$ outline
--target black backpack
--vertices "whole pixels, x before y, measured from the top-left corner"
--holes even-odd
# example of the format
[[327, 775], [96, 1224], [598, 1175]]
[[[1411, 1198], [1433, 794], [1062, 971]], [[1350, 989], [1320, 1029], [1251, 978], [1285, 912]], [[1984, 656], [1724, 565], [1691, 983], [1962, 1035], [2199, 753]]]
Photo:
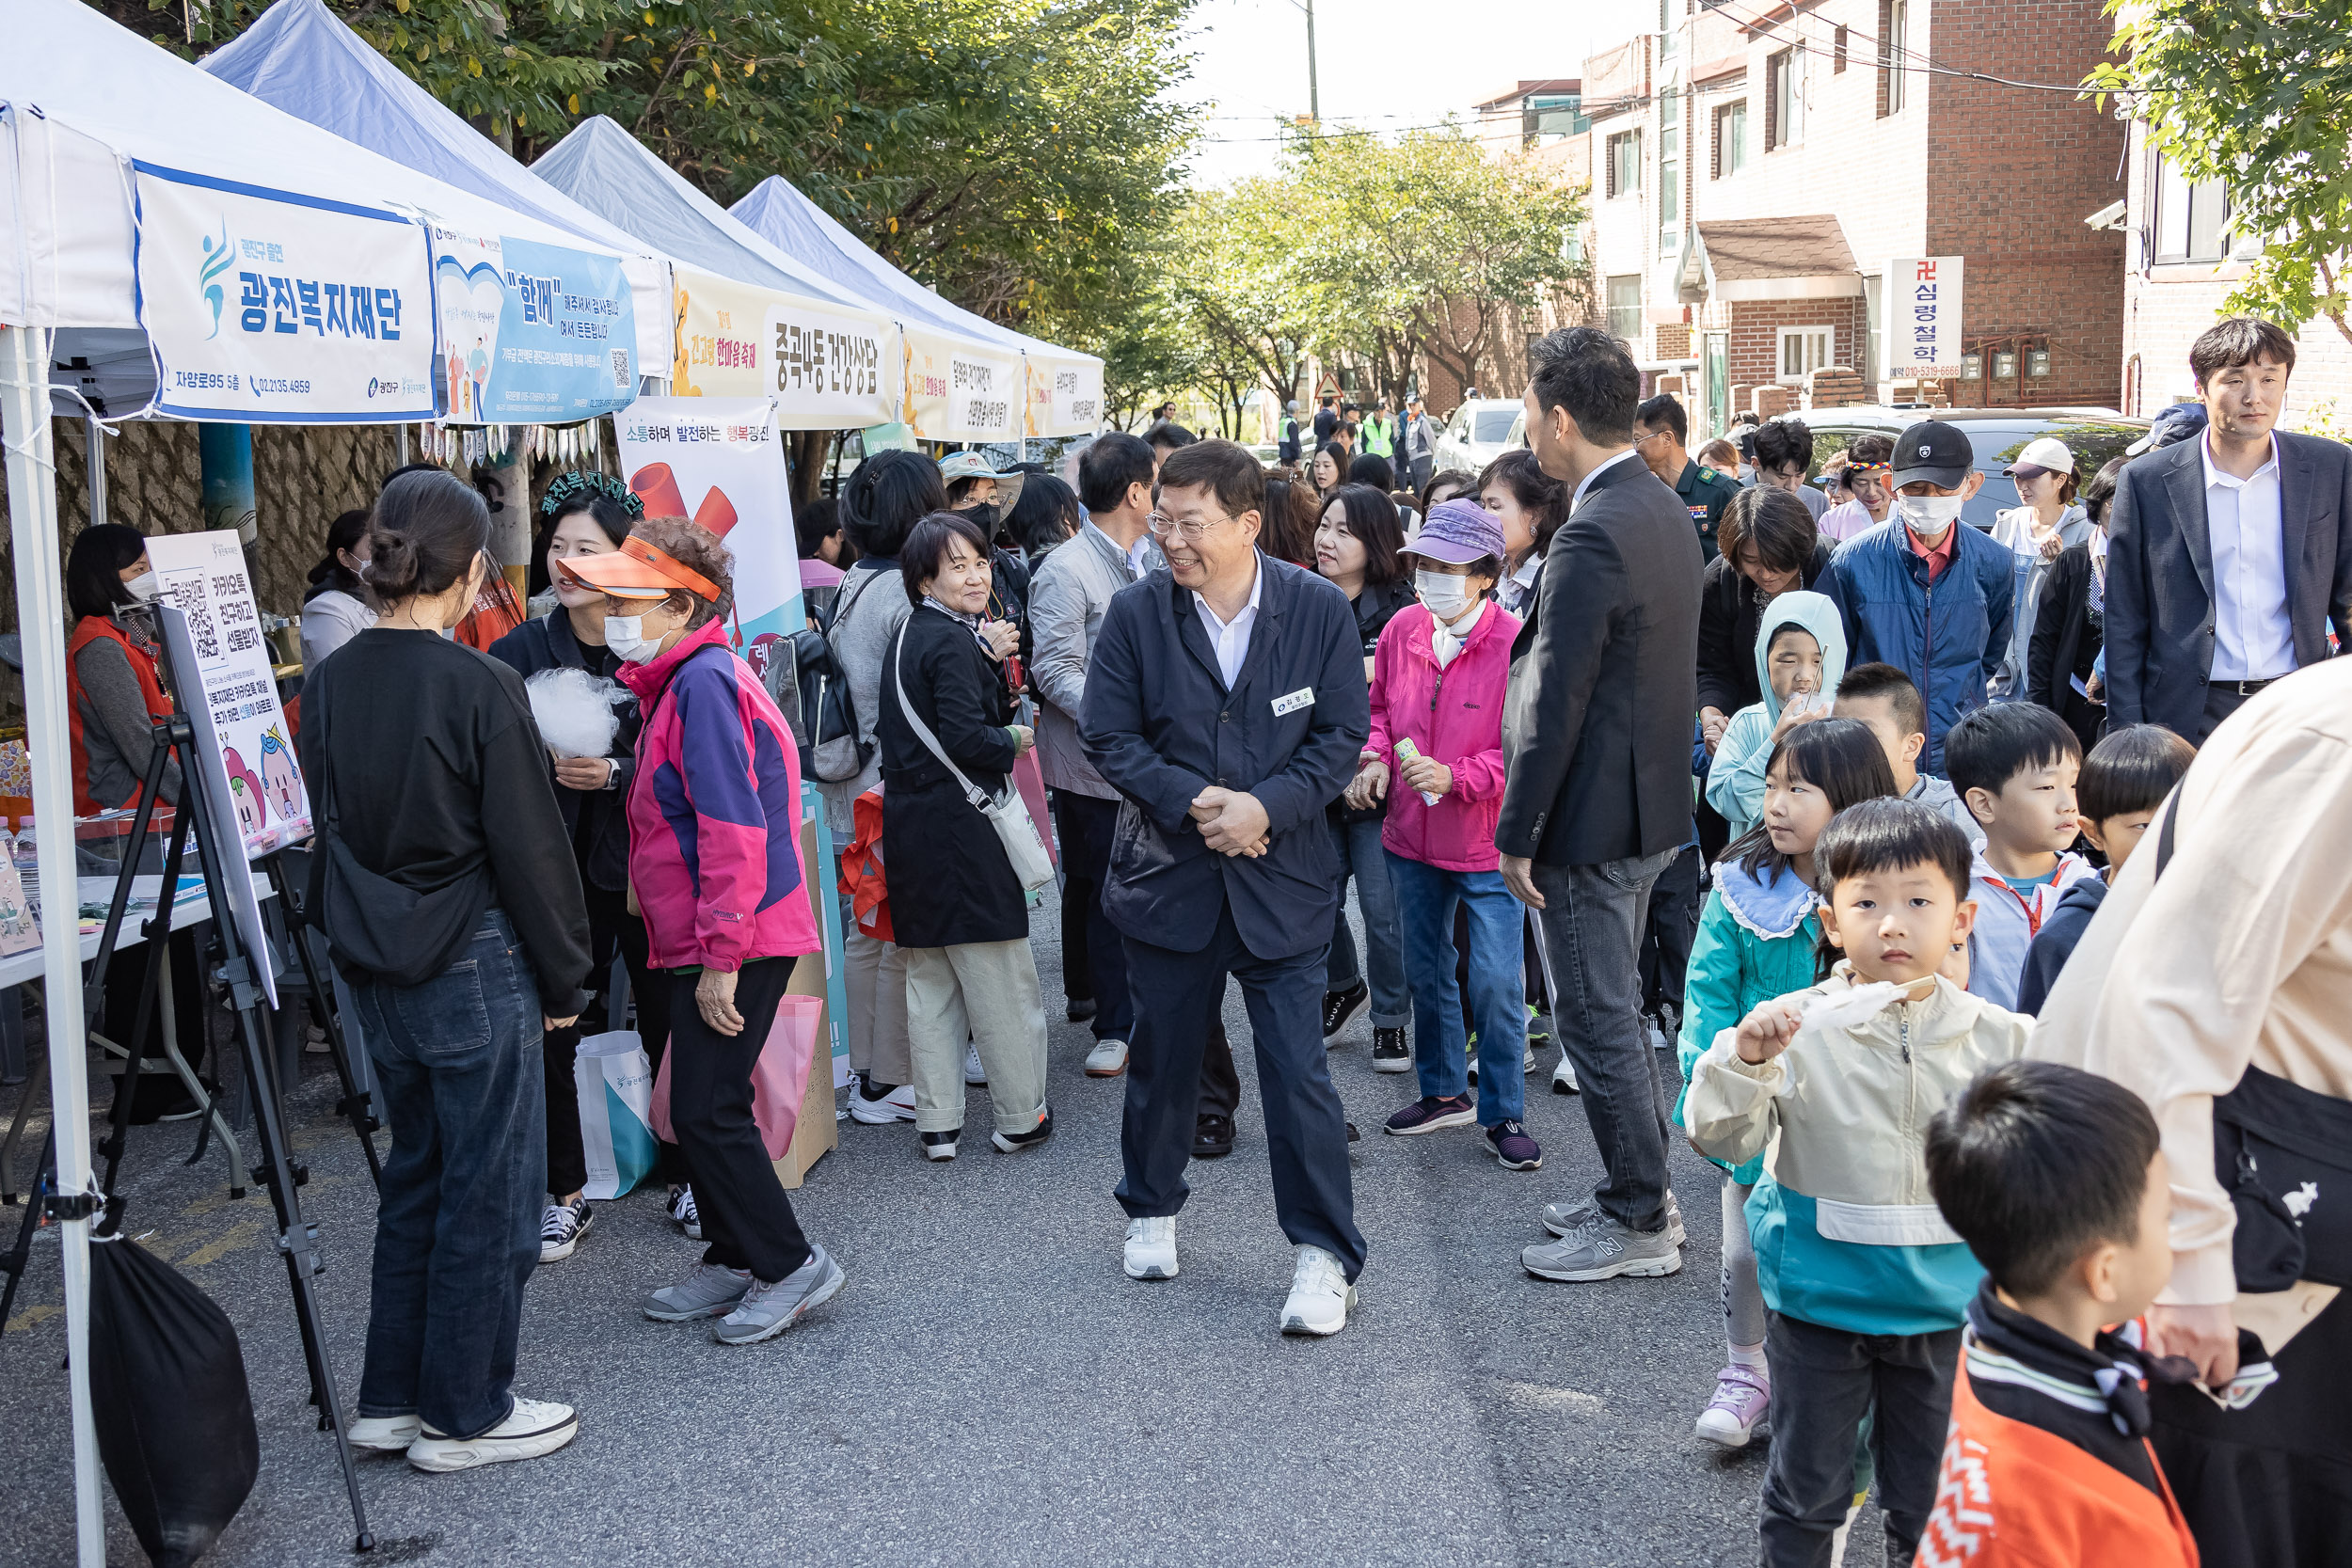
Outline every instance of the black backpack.
[[875, 749], [873, 742], [862, 739], [847, 675], [830, 641], [833, 630], [847, 609], [863, 594], [866, 583], [852, 591], [846, 583], [823, 629], [805, 629], [790, 634], [797, 680], [802, 777], [827, 783], [853, 780], [865, 769]]

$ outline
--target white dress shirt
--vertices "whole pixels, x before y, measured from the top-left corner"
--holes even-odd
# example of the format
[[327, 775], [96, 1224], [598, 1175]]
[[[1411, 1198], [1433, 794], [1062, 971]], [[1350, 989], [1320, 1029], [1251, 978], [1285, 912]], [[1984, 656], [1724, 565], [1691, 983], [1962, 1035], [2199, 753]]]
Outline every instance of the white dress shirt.
[[1629, 461], [1641, 462], [1641, 457], [1637, 449], [1630, 447], [1605, 460], [1587, 474], [1574, 492], [1571, 502], [1571, 513], [1581, 504], [1587, 493], [1600, 474], [1615, 465]]
[[2297, 669], [2284, 572], [2281, 499], [2277, 442], [2273, 436], [2268, 459], [2256, 473], [2243, 481], [2217, 468], [2213, 462], [2209, 436], [2200, 441], [2215, 594], [2215, 646], [2209, 678], [2216, 682], [2272, 679]]
[[1253, 550], [1253, 579], [1248, 603], [1230, 623], [1219, 619], [1205, 596], [1196, 591], [1194, 594], [1196, 608], [1215, 651], [1223, 683], [1230, 692], [1246, 659], [1259, 607], [1263, 578], [1263, 562]]

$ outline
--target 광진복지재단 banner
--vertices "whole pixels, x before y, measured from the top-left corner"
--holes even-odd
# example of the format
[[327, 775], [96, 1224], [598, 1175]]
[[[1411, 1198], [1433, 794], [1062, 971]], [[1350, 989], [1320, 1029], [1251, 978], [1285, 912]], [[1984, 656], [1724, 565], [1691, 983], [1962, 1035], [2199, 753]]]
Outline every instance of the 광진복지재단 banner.
[[431, 231], [443, 420], [455, 424], [569, 423], [621, 409], [634, 400], [637, 385], [635, 320], [629, 287], [620, 259], [508, 236], [477, 236], [435, 226]]
[[181, 418], [242, 422], [389, 422], [432, 417], [434, 337], [427, 244], [421, 227], [393, 212], [203, 177], [135, 162], [137, 309], [158, 363], [153, 410]]

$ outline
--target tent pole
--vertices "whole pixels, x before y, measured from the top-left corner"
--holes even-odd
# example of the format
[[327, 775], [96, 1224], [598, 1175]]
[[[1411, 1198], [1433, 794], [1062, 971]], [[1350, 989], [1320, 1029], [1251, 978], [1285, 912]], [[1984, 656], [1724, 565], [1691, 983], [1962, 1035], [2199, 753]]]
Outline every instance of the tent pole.
[[[4, 436], [33, 792], [38, 833], [47, 1042], [58, 1194], [67, 1199], [92, 1193], [83, 987], [78, 923], [71, 913], [78, 908], [63, 626], [65, 618], [55, 479], [55, 447], [48, 394], [49, 334], [45, 329], [0, 325], [0, 436]], [[99, 1464], [89, 1384], [90, 1213], [87, 1211], [60, 1224], [68, 1338], [77, 1546], [80, 1568], [104, 1568], [105, 1555]]]
[[84, 420], [86, 439], [86, 460], [87, 484], [90, 525], [110, 522], [106, 483], [106, 463], [102, 442], [106, 433], [95, 417], [86, 417]]

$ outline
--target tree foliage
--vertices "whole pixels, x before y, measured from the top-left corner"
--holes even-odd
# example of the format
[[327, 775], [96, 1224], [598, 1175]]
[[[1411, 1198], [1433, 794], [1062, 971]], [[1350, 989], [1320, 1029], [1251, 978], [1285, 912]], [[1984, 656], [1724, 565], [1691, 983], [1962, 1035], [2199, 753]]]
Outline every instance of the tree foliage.
[[2352, 33], [2344, 6], [2300, 0], [2108, 0], [2119, 63], [2102, 65], [2085, 82], [2102, 94], [2123, 93], [2145, 122], [2149, 144], [2189, 182], [2224, 181], [2232, 198], [2233, 229], [2263, 238], [2263, 248], [2228, 299], [2227, 309], [2265, 316], [2291, 329], [2322, 316], [2352, 341], [2344, 259], [2352, 249]]

